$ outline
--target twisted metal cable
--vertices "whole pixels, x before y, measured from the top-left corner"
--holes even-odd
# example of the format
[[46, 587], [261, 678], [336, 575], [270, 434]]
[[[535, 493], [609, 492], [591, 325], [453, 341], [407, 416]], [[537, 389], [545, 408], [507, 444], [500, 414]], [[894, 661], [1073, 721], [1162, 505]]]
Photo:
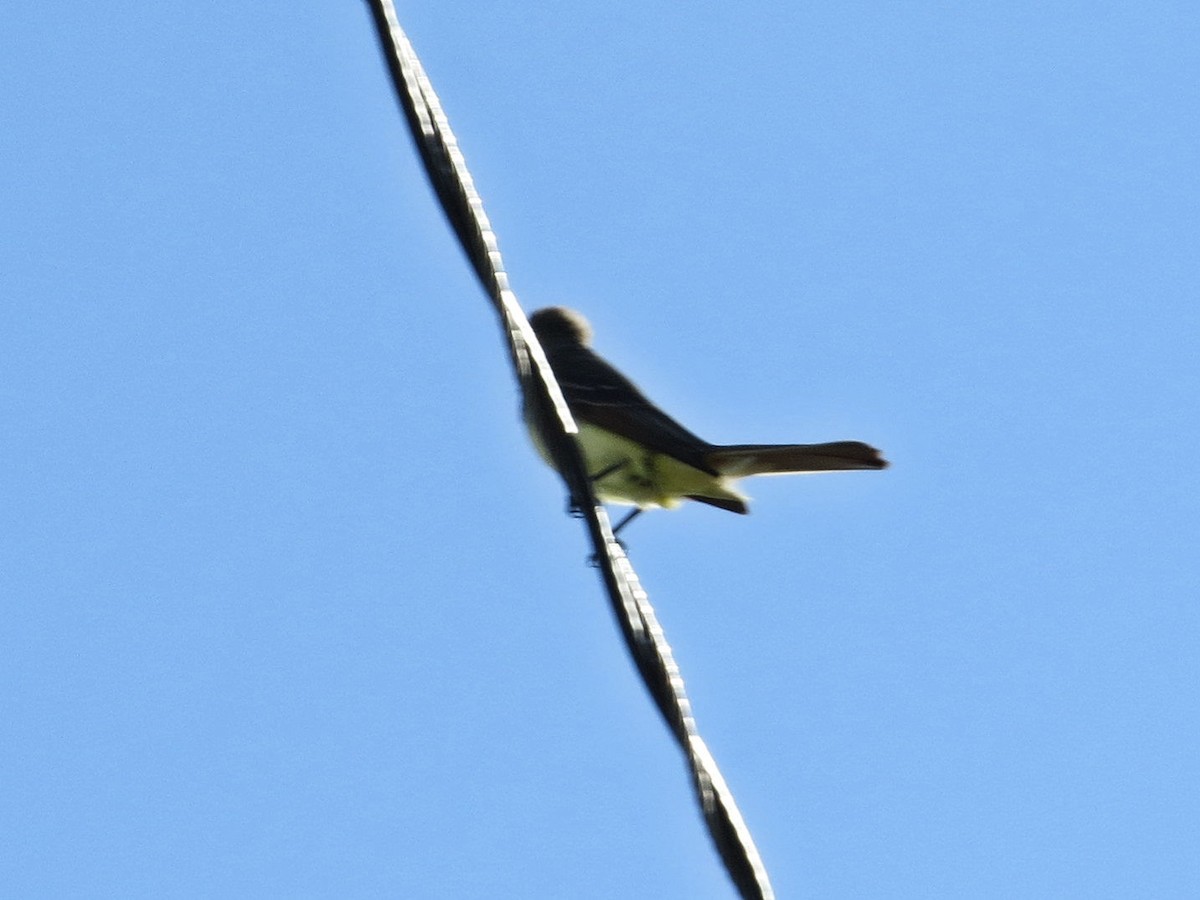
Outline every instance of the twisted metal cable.
[[543, 351], [509, 285], [495, 235], [443, 109], [399, 21], [392, 0], [367, 0], [396, 93], [432, 187], [471, 265], [499, 315], [524, 402], [540, 422], [550, 452], [573, 500], [586, 524], [609, 601], [634, 662], [656, 706], [684, 754], [690, 769], [693, 787], [714, 844], [740, 895], [747, 900], [770, 900], [775, 896], [757, 849], [713, 757], [697, 730], [681, 674], [647, 595], [621, 545], [615, 540], [605, 508], [596, 498], [575, 436], [578, 430]]

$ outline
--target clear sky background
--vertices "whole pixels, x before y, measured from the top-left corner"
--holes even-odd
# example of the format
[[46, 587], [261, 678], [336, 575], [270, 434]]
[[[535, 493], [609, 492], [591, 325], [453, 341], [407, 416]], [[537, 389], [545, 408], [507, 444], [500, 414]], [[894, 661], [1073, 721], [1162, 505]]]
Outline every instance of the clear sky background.
[[[593, 319], [598, 347], [687, 425], [714, 442], [868, 440], [894, 461], [888, 472], [749, 481], [750, 517], [694, 505], [644, 516], [628, 533], [629, 549], [679, 657], [703, 732], [742, 806], [781, 897], [1179, 897], [1200, 895], [1200, 480], [1197, 476], [1200, 306], [1200, 12], [1188, 2], [943, 4], [614, 1], [598, 5], [445, 0], [401, 3], [401, 14], [458, 131], [525, 308], [567, 303]], [[558, 480], [528, 447], [496, 321], [435, 205], [396, 107], [364, 2], [112, 2], [97, 6], [9, 5], [0, 37], [0, 886], [11, 897], [728, 898], [733, 894], [700, 823], [679, 754], [632, 672]]]

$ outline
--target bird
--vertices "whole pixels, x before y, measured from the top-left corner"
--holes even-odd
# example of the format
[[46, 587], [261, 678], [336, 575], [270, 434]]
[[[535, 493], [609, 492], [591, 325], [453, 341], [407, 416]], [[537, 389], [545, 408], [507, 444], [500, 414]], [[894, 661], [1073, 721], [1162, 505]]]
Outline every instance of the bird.
[[[746, 476], [845, 470], [880, 470], [890, 465], [874, 447], [856, 440], [813, 444], [712, 444], [695, 435], [653, 403], [632, 381], [592, 349], [592, 329], [584, 315], [561, 305], [536, 310], [529, 319], [577, 425], [579, 446], [597, 498], [605, 502], [637, 507], [614, 529], [619, 531], [643, 510], [652, 507], [675, 508], [688, 499], [740, 514], [749, 513], [748, 497], [737, 490], [734, 482]], [[526, 402], [524, 416], [537, 451], [553, 467], [553, 461], [531, 405]]]

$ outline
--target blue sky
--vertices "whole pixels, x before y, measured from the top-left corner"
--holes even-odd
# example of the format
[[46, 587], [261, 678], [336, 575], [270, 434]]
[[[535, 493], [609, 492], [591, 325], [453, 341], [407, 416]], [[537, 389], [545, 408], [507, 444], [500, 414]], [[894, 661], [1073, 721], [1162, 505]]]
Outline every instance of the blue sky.
[[[951, 5], [610, 2], [593, 10], [560, 3], [401, 3], [401, 17], [450, 113], [526, 308], [571, 304], [592, 318], [598, 347], [687, 425], [714, 442], [868, 440], [894, 461], [888, 472], [749, 481], [750, 517], [693, 505], [639, 519], [627, 542], [687, 678], [697, 714], [783, 897], [1176, 897], [1200, 894], [1199, 479], [1196, 474], [1200, 254], [1197, 11], [1184, 3]], [[0, 556], [0, 881], [19, 897], [732, 897], [691, 798], [681, 759], [632, 672], [556, 478], [527, 446], [498, 328], [427, 188], [385, 77], [365, 3], [113, 3], [100, 11], [14, 6], [0, 35]]]

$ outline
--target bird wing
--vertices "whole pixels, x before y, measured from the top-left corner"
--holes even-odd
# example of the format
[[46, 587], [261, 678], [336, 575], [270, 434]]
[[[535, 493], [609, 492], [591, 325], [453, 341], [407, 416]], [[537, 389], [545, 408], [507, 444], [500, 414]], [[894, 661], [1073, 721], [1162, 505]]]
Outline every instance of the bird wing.
[[712, 446], [677, 422], [651, 402], [633, 383], [610, 364], [585, 346], [558, 347], [548, 352], [548, 357], [572, 413], [580, 420], [624, 437], [658, 453], [664, 454], [711, 475], [719, 474], [705, 459]]

